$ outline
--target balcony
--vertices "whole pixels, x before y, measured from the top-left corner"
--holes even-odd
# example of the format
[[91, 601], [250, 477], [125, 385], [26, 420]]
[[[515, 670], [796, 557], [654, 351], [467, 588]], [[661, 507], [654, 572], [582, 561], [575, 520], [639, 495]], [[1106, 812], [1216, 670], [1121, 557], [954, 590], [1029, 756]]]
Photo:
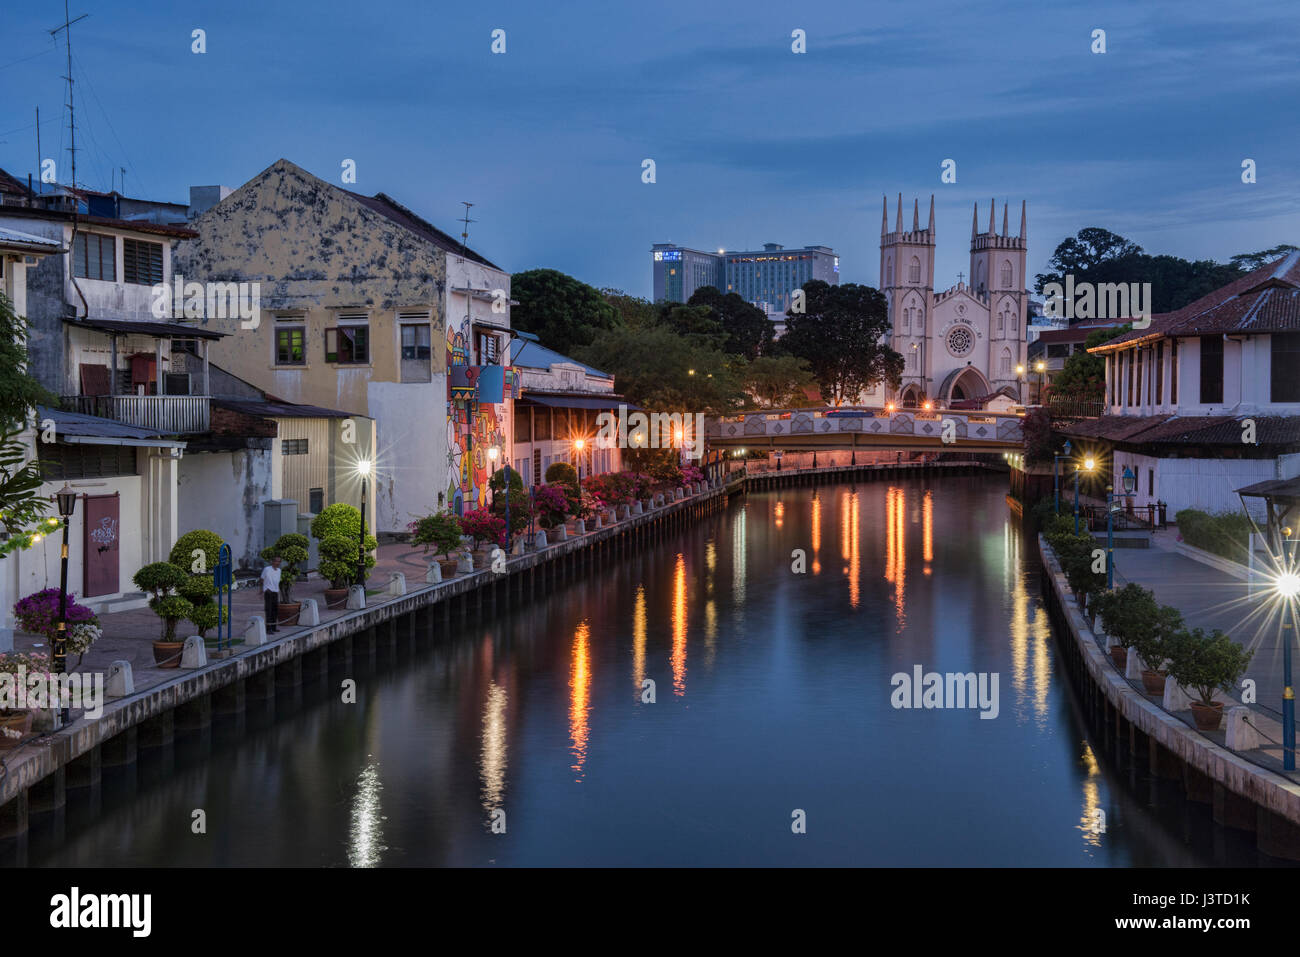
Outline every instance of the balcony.
[[63, 410], [98, 417], [153, 430], [163, 435], [177, 435], [210, 431], [210, 397], [189, 395], [111, 395], [89, 396], [61, 396]]

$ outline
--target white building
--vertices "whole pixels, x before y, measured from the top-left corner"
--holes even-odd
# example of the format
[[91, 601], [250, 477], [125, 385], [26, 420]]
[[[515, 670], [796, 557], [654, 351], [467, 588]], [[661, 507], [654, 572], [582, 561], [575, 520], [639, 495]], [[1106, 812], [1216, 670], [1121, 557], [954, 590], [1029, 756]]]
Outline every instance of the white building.
[[1126, 466], [1138, 477], [1134, 504], [1167, 503], [1170, 517], [1185, 507], [1213, 512], [1237, 510], [1242, 506], [1234, 490], [1260, 481], [1289, 479], [1300, 475], [1300, 253], [1292, 253], [1176, 311], [1153, 316], [1149, 328], [1137, 329], [1089, 350], [1106, 359], [1106, 415], [1072, 425], [1063, 432], [1108, 455], [1112, 474], [1121, 477]]

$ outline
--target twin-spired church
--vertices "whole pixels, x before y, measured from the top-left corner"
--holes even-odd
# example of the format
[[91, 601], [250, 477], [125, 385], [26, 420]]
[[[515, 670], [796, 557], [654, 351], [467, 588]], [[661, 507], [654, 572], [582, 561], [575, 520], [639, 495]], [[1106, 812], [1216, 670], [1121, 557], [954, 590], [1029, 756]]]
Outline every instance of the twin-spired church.
[[979, 209], [976, 203], [971, 229], [969, 285], [960, 272], [957, 284], [936, 293], [934, 282], [935, 240], [934, 199], [931, 195], [928, 225], [920, 229], [919, 204], [915, 199], [911, 229], [904, 231], [902, 198], [900, 193], [892, 232], [888, 225], [887, 199], [882, 205], [880, 287], [888, 301], [893, 333], [892, 346], [906, 359], [901, 387], [896, 393], [882, 385], [873, 393], [875, 399], [897, 402], [900, 406], [918, 406], [925, 400], [937, 400], [938, 404], [980, 401], [998, 406], [1023, 402], [1028, 396], [1017, 368], [1025, 366], [1027, 353], [1026, 208], [1023, 200], [1018, 235], [1008, 233], [1008, 209], [1005, 202], [1000, 233], [996, 231], [994, 202], [990, 202], [987, 231], [979, 232]]

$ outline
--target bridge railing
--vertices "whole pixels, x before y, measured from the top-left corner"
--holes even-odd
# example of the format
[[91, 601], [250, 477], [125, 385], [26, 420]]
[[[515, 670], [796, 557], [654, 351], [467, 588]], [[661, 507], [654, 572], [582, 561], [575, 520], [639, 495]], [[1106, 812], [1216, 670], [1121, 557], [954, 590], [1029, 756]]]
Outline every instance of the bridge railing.
[[705, 436], [715, 441], [743, 441], [748, 438], [831, 435], [896, 436], [940, 440], [946, 429], [955, 429], [955, 443], [973, 442], [1015, 445], [1023, 443], [1023, 415], [963, 410], [882, 409], [850, 407], [829, 409], [764, 410], [729, 416], [705, 417]]

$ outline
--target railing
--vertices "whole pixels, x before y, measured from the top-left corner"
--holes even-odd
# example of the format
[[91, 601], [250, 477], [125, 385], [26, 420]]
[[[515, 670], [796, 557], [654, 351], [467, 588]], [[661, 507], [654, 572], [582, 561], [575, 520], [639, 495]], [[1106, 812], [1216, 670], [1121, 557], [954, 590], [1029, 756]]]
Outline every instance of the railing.
[[210, 396], [141, 395], [118, 395], [114, 396], [62, 396], [61, 405], [67, 411], [95, 416], [156, 431], [161, 434], [174, 435], [209, 431], [210, 427]]
[[968, 445], [974, 443], [1019, 447], [1023, 442], [1023, 418], [1017, 415], [976, 410], [842, 408], [827, 409], [766, 410], [730, 416], [711, 416], [705, 418], [705, 433], [710, 442], [721, 445], [739, 445], [759, 439], [802, 440], [805, 436], [823, 439], [823, 444], [833, 444], [837, 438], [847, 440], [854, 435], [866, 437], [869, 445], [872, 435], [886, 441], [900, 437], [932, 441], [936, 444]]
[[[1130, 506], [1118, 509], [1114, 514], [1112, 528], [1116, 531], [1127, 531], [1132, 530], [1149, 531], [1167, 526], [1167, 504], [1162, 502], [1140, 506]], [[1080, 506], [1080, 516], [1086, 520], [1088, 530], [1092, 532], [1105, 532], [1107, 528], [1107, 506], [1088, 504]], [[1062, 514], [1066, 514], [1065, 501], [1062, 505]]]
[[1104, 400], [1081, 399], [1073, 396], [1048, 396], [1047, 405], [1049, 415], [1053, 418], [1098, 418], [1103, 414], [1105, 405]]

